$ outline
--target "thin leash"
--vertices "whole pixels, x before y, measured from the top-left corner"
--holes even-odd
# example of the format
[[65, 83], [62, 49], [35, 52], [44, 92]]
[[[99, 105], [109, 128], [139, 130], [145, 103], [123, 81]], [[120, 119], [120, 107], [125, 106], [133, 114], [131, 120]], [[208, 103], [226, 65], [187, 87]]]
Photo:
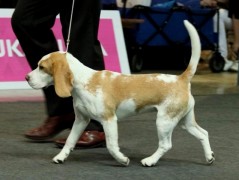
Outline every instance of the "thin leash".
[[70, 41], [71, 27], [72, 23], [73, 12], [75, 1], [76, 0], [73, 0], [72, 4], [71, 13], [69, 27], [67, 40], [66, 47], [66, 52], [68, 52], [69, 45]]

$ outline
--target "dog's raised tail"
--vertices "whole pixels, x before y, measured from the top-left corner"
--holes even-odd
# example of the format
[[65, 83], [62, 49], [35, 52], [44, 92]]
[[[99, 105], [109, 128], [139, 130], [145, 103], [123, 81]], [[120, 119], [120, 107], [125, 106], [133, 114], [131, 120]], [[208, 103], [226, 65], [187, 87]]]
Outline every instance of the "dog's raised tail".
[[200, 58], [201, 52], [201, 45], [199, 36], [197, 30], [195, 28], [189, 21], [185, 20], [184, 19], [184, 24], [189, 34], [191, 42], [191, 56], [187, 69], [183, 72], [181, 76], [184, 78], [188, 79], [188, 81], [191, 81], [192, 78], [196, 72], [197, 66]]

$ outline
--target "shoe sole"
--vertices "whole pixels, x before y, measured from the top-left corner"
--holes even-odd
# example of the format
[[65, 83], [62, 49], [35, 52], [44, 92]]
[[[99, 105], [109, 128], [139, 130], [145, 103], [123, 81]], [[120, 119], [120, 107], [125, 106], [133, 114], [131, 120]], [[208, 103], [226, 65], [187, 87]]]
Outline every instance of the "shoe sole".
[[49, 136], [42, 137], [38, 137], [34, 136], [25, 135], [24, 134], [25, 138], [36, 141], [42, 141], [49, 140], [53, 138], [59, 134], [63, 131], [65, 130], [61, 130]]

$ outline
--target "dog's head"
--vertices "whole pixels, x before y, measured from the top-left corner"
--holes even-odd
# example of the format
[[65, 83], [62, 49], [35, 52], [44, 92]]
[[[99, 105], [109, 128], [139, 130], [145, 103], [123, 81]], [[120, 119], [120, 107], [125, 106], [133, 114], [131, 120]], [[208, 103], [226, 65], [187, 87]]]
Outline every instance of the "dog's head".
[[35, 89], [39, 89], [47, 87], [54, 84], [55, 88], [56, 94], [61, 97], [67, 97], [71, 96], [71, 92], [73, 87], [73, 75], [69, 67], [66, 57], [66, 53], [58, 52], [54, 52], [44, 56], [38, 63], [38, 67], [34, 70], [28, 74], [26, 75], [26, 79], [30, 86]]

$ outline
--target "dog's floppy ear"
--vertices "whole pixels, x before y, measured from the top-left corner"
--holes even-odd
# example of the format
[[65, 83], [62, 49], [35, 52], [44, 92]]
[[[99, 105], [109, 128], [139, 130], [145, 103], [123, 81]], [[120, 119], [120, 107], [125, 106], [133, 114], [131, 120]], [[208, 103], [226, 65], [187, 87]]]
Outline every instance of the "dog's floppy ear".
[[69, 97], [71, 96], [71, 92], [73, 88], [73, 75], [70, 69], [65, 56], [64, 54], [61, 58], [54, 60], [52, 67], [52, 68], [54, 83], [55, 90], [57, 95], [61, 97]]

